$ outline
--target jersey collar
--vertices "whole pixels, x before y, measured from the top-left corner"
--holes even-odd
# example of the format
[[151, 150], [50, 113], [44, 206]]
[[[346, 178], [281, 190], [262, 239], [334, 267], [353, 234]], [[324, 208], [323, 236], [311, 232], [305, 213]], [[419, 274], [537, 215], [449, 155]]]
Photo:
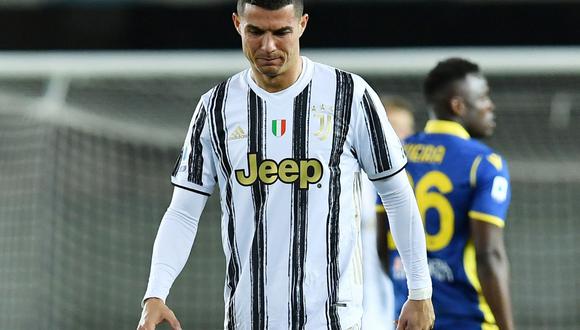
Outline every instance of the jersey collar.
[[426, 133], [437, 134], [446, 134], [453, 135], [459, 137], [463, 139], [470, 139], [470, 134], [466, 131], [464, 127], [458, 123], [453, 121], [439, 120], [429, 120], [426, 125], [424, 130]]
[[312, 78], [314, 70], [314, 66], [313, 62], [306, 57], [301, 55], [302, 61], [302, 70], [297, 80], [290, 86], [283, 90], [276, 92], [270, 93], [258, 86], [256, 82], [252, 79], [251, 74], [251, 69], [246, 70], [245, 78], [251, 89], [257, 94], [261, 97], [265, 99], [277, 99], [289, 96], [294, 97], [301, 93], [304, 89], [310, 82]]

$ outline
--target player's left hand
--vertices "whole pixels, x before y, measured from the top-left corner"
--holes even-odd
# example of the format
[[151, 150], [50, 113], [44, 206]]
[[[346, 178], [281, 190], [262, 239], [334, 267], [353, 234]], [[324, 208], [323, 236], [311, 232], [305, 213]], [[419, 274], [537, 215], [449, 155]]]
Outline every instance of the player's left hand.
[[435, 316], [431, 300], [430, 298], [425, 300], [407, 300], [403, 306], [399, 320], [395, 322], [398, 324], [396, 330], [429, 330], [433, 329], [435, 318]]

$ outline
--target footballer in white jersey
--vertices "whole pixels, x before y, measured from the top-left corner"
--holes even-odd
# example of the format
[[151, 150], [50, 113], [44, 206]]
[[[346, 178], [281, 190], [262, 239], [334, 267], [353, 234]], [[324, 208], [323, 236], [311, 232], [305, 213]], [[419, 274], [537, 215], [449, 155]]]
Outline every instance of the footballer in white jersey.
[[221, 223], [223, 248], [226, 258], [226, 273], [224, 293], [225, 311], [224, 329], [270, 329], [359, 329], [362, 316], [362, 284], [359, 194], [359, 173], [364, 170], [375, 186], [388, 213], [390, 225], [408, 275], [409, 298], [400, 318], [400, 325], [426, 330], [433, 324], [430, 281], [425, 250], [425, 235], [416, 202], [404, 171], [405, 155], [376, 94], [361, 77], [310, 60], [299, 55], [299, 39], [306, 27], [309, 15], [303, 13], [301, 0], [238, 0], [237, 12], [232, 14], [232, 21], [242, 40], [242, 48], [251, 67], [221, 83], [202, 96], [194, 113], [180, 158], [173, 172], [172, 182], [176, 186], [171, 203], [161, 222], [153, 249], [150, 275], [138, 330], [151, 330], [166, 319], [174, 330], [182, 329], [176, 317], [164, 302], [175, 279], [185, 264], [193, 244], [200, 216], [209, 195], [219, 186], [222, 215]]
[[[363, 169], [371, 180], [379, 180], [393, 176], [404, 169], [406, 158], [399, 141], [388, 122], [379, 98], [362, 78], [312, 61], [303, 56], [303, 70], [298, 80], [290, 87], [278, 93], [268, 93], [255, 84], [248, 69], [218, 85], [202, 97], [195, 111], [180, 158], [173, 173], [172, 182], [175, 186], [209, 196], [219, 184], [222, 213], [222, 237], [227, 266], [224, 294], [226, 329], [249, 329], [253, 323], [261, 329], [295, 329], [347, 328], [359, 325], [362, 315], [362, 272], [360, 234], [360, 211], [354, 200], [360, 200], [359, 173]], [[167, 296], [167, 292], [159, 292], [151, 280], [146, 296]]]
[[387, 121], [378, 97], [360, 77], [303, 58], [303, 71], [298, 80], [289, 88], [277, 93], [268, 93], [256, 85], [247, 70], [222, 83], [203, 96], [197, 108], [185, 143], [183, 156], [172, 179], [174, 185], [210, 195], [217, 183], [221, 187], [223, 243], [227, 264], [225, 295], [226, 324], [268, 323], [269, 329], [287, 328], [289, 320], [294, 324], [308, 324], [308, 329], [318, 329], [339, 321], [344, 329], [354, 325], [362, 318], [362, 270], [358, 210], [354, 201], [359, 190], [354, 188], [362, 166], [371, 180], [385, 178], [402, 170], [406, 162], [400, 143]]

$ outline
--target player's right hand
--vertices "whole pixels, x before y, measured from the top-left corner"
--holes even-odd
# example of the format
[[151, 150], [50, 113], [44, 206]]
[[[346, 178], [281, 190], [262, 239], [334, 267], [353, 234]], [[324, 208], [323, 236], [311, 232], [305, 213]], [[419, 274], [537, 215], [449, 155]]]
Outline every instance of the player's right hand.
[[181, 326], [178, 320], [172, 310], [168, 308], [162, 300], [157, 298], [149, 298], [145, 302], [137, 330], [154, 330], [156, 326], [166, 320], [169, 323], [173, 330], [182, 330]]

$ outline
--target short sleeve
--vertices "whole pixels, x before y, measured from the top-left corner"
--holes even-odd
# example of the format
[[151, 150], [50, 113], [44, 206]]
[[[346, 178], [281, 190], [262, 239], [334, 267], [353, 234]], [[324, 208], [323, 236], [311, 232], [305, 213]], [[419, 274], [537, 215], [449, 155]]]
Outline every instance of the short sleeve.
[[470, 218], [490, 223], [500, 227], [504, 227], [507, 213], [511, 197], [511, 190], [509, 174], [506, 162], [497, 154], [492, 153], [488, 155], [482, 155], [476, 158], [472, 171], [474, 176], [471, 183], [474, 187], [474, 195], [472, 204], [469, 213]]
[[201, 100], [197, 106], [192, 118], [182, 149], [171, 176], [171, 182], [178, 187], [208, 196], [212, 193], [216, 183], [216, 173], [212, 151], [206, 107]]
[[406, 157], [402, 145], [387, 118], [386, 112], [378, 96], [371, 88], [368, 84], [364, 83], [365, 90], [360, 99], [355, 100], [356, 104], [354, 131], [355, 147], [358, 159], [361, 167], [367, 174], [370, 180], [374, 181], [390, 177], [401, 171], [406, 166]]

